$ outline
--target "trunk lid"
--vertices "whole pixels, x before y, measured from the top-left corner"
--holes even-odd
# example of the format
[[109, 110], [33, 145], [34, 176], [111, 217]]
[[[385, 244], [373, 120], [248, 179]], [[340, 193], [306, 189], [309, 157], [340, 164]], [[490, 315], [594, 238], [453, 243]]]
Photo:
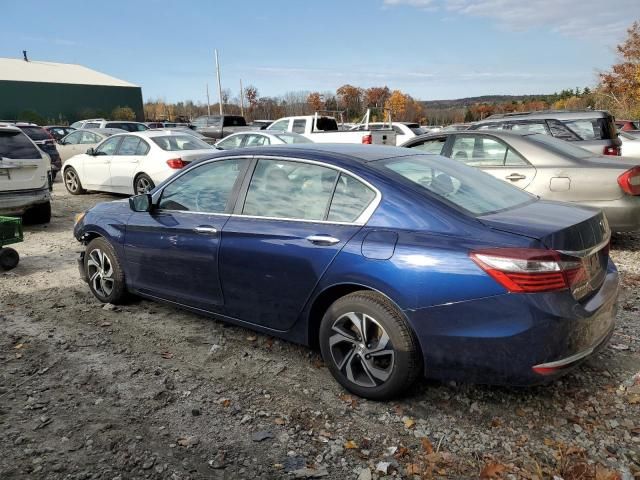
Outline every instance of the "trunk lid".
[[573, 260], [580, 259], [584, 268], [584, 277], [572, 287], [572, 293], [576, 299], [581, 299], [599, 288], [604, 280], [608, 261], [610, 230], [605, 216], [601, 211], [581, 206], [540, 200], [513, 209], [479, 217], [480, 222], [494, 229], [538, 240], [548, 248], [559, 252]]

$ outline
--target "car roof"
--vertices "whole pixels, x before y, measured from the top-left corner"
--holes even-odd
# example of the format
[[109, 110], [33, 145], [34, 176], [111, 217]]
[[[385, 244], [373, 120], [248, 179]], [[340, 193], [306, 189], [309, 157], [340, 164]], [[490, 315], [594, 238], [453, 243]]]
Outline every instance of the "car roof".
[[[328, 143], [324, 144], [290, 144], [282, 146], [277, 145], [273, 145], [262, 147], [249, 147], [241, 149], [242, 155], [256, 155], [279, 156], [315, 160], [324, 160], [345, 161], [359, 163], [366, 163], [389, 158], [409, 156], [419, 154], [414, 152], [409, 152], [405, 149], [393, 146], [364, 145], [360, 144], [335, 144]], [[237, 155], [239, 150], [230, 150], [226, 152], [233, 152]]]
[[23, 131], [19, 128], [15, 126], [10, 124], [0, 123], [0, 130], [7, 131], [17, 131], [21, 132]]
[[498, 114], [492, 115], [483, 120], [473, 122], [474, 124], [487, 123], [498, 120], [540, 119], [577, 119], [600, 118], [606, 117], [610, 115], [608, 111], [600, 110], [582, 110], [578, 111], [554, 110], [545, 110], [543, 111], [521, 112]]
[[434, 138], [439, 138], [444, 136], [459, 135], [475, 135], [473, 136], [484, 135], [495, 136], [503, 138], [520, 138], [539, 134], [536, 132], [519, 132], [507, 130], [493, 129], [484, 129], [482, 130], [455, 130], [432, 132], [416, 136], [404, 143], [413, 143], [420, 140], [424, 140]]
[[113, 135], [123, 133], [129, 133], [125, 130], [114, 128], [84, 128], [82, 129], [77, 129], [69, 133], [82, 132], [86, 132], [102, 134]]
[[118, 133], [131, 135], [135, 135], [147, 138], [174, 135], [184, 135], [185, 129], [171, 129], [168, 128], [164, 129], [152, 129], [140, 131], [130, 132], [119, 129], [112, 129], [115, 130], [119, 130]]

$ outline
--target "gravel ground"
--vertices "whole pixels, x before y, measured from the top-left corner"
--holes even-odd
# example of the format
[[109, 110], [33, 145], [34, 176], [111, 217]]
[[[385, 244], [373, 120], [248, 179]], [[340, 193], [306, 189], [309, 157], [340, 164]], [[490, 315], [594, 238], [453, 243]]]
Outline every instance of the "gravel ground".
[[54, 216], [50, 225], [26, 227], [26, 241], [18, 246], [22, 259], [17, 269], [0, 275], [0, 365], [0, 478], [85, 479], [169, 478], [173, 479], [316, 478], [346, 479], [405, 478], [548, 478], [609, 480], [640, 478], [640, 236], [616, 236], [612, 254], [621, 272], [623, 289], [618, 324], [610, 345], [574, 373], [549, 386], [525, 390], [421, 381], [405, 400], [380, 404], [347, 395], [329, 374], [317, 352], [143, 299], [115, 309], [101, 306], [78, 277], [75, 259], [81, 246], [72, 238], [73, 215], [114, 196], [99, 194], [70, 197], [59, 182], [55, 186]]

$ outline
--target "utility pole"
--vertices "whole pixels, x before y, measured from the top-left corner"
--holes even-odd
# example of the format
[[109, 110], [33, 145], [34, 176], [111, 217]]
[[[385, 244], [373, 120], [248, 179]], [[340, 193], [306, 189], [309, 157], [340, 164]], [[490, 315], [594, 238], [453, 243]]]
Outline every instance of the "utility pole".
[[244, 92], [243, 90], [242, 79], [240, 79], [240, 98], [241, 116], [245, 117], [244, 116]]
[[219, 101], [219, 111], [220, 115], [223, 115], [222, 94], [221, 82], [220, 75], [220, 70], [218, 56], [218, 52], [216, 48], [215, 50], [215, 59], [216, 63], [217, 81], [218, 85]]
[[207, 113], [210, 117], [211, 114], [210, 109], [210, 101], [208, 84], [207, 82], [206, 87], [207, 105]]

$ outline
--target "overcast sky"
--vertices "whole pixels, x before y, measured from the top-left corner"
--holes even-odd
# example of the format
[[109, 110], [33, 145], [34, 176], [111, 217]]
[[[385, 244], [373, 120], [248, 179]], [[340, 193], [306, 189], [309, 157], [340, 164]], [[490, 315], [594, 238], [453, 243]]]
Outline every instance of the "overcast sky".
[[420, 99], [445, 99], [490, 94], [552, 93], [561, 89], [595, 84], [598, 71], [608, 68], [615, 59], [615, 45], [624, 39], [625, 31], [635, 19], [640, 19], [640, 0], [465, 0], [277, 0], [225, 1], [153, 0], [93, 2], [60, 0], [49, 3], [31, 0], [3, 3], [0, 33], [0, 57], [20, 57], [23, 49], [29, 50], [30, 59], [81, 64], [141, 86], [145, 99], [161, 97], [168, 101], [191, 99], [204, 102], [207, 81], [214, 101], [216, 97], [213, 49], [219, 49], [223, 87], [239, 92], [239, 80], [257, 87], [261, 95], [279, 95], [292, 90], [334, 90], [345, 82], [365, 87], [383, 85], [402, 90]]

